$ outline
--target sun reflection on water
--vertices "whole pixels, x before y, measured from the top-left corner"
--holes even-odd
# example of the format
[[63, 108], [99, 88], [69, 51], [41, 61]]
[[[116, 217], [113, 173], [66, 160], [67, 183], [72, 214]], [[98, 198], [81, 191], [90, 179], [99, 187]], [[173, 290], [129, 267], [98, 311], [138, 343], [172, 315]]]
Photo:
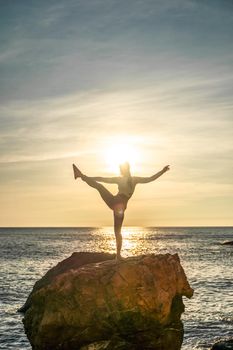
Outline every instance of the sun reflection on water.
[[[123, 227], [121, 232], [123, 241], [122, 248], [122, 255], [126, 257], [146, 253], [147, 249], [148, 250], [144, 244], [144, 239], [146, 239], [146, 231], [142, 227], [138, 227]], [[99, 235], [101, 240], [101, 247], [100, 245], [101, 250], [106, 252], [115, 253], [116, 251], [116, 242], [113, 227], [105, 227], [98, 230], [95, 235]]]

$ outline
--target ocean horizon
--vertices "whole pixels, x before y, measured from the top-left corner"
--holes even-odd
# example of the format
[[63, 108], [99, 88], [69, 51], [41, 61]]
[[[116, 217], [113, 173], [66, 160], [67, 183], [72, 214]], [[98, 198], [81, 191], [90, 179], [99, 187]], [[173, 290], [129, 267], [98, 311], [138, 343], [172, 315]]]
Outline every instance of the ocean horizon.
[[[160, 225], [152, 226], [145, 226], [139, 225], [141, 226], [133, 225], [125, 225], [122, 227], [131, 227], [150, 228], [233, 228], [233, 225], [183, 225], [172, 225], [164, 226]], [[0, 226], [0, 229], [5, 229], [11, 228], [15, 229], [30, 228], [62, 228], [60, 229], [64, 228], [109, 228], [114, 227], [110, 225], [96, 226], [88, 226], [82, 225], [84, 226]]]

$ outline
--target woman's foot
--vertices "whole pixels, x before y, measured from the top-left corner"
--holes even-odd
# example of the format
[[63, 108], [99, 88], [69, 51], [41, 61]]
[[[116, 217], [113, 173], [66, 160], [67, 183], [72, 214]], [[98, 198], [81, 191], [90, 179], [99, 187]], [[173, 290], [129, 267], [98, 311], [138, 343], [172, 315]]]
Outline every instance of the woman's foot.
[[118, 262], [123, 261], [127, 258], [125, 258], [120, 255], [116, 255], [115, 261]]
[[74, 176], [75, 179], [82, 176], [82, 175], [81, 171], [77, 168], [75, 164], [72, 164], [73, 168]]

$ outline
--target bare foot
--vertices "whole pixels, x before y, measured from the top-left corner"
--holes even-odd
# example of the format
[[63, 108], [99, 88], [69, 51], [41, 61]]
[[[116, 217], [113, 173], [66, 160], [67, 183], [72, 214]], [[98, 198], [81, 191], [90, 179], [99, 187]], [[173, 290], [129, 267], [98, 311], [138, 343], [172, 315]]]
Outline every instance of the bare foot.
[[72, 164], [73, 168], [74, 176], [75, 180], [77, 177], [81, 177], [82, 173], [81, 172], [76, 166], [75, 164]]
[[125, 258], [120, 255], [118, 256], [116, 256], [115, 261], [118, 262], [125, 260], [127, 258]]

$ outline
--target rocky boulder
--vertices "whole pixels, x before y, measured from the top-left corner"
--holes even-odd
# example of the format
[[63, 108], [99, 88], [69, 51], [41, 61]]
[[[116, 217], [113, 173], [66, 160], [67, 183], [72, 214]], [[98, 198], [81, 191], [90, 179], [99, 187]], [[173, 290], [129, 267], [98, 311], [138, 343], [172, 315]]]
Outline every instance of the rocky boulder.
[[[117, 263], [114, 259], [97, 262], [95, 253], [75, 253], [83, 257], [88, 254], [88, 264], [79, 264], [76, 254], [77, 265], [71, 264], [70, 268], [63, 268], [72, 257], [60, 263], [59, 268], [61, 272], [55, 274], [52, 278], [50, 273], [49, 281], [33, 291], [30, 296], [30, 301], [27, 305], [25, 316], [23, 320], [26, 334], [34, 350], [115, 350], [140, 350], [144, 349], [165, 350], [177, 350], [181, 348], [183, 337], [183, 327], [180, 317], [184, 309], [182, 295], [190, 298], [193, 294], [181, 265], [177, 254], [173, 255], [168, 254], [158, 255], [153, 254], [130, 257]], [[99, 254], [100, 261], [104, 255]], [[91, 258], [93, 254], [93, 263]]]

